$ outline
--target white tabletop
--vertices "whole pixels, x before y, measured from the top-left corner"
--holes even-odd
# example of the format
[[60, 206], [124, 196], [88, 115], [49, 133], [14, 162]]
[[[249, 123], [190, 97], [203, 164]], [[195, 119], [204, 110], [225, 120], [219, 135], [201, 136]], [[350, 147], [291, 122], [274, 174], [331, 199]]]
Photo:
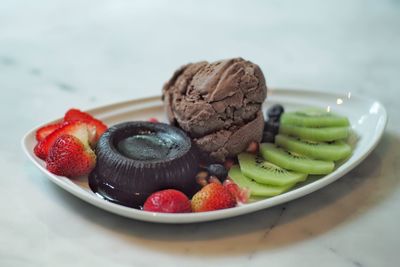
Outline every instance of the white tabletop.
[[[400, 4], [395, 1], [316, 1], [253, 1], [91, 1], [10, 1], [0, 3], [0, 141], [0, 196], [0, 266], [179, 266], [357, 266], [398, 266], [400, 259], [399, 249], [400, 193], [398, 174], [400, 170], [399, 84], [400, 64]], [[371, 155], [360, 165], [340, 180], [317, 192], [283, 205], [235, 218], [207, 223], [187, 225], [167, 225], [146, 223], [119, 217], [85, 203], [54, 185], [22, 154], [20, 139], [32, 127], [62, 115], [70, 107], [86, 109], [113, 102], [159, 94], [163, 84], [177, 67], [191, 61], [224, 59], [237, 55], [261, 65], [269, 87], [303, 88], [330, 91], [348, 91], [380, 100], [387, 109], [390, 118], [383, 139]]]

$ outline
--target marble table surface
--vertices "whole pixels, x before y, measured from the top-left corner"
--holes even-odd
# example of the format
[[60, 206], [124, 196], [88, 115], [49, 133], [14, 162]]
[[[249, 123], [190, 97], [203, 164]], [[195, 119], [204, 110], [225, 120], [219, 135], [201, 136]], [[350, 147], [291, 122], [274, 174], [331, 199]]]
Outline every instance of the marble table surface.
[[[0, 171], [0, 196], [0, 266], [178, 266], [344, 266], [398, 266], [400, 259], [399, 249], [400, 187], [398, 176], [400, 169], [400, 120], [399, 112], [400, 36], [400, 1], [393, 1], [227, 1], [55, 1], [45, 0], [35, 1], [7, 0], [0, 3]], [[326, 91], [347, 91], [377, 99], [387, 107], [389, 121], [381, 142], [368, 158], [343, 178], [321, 190], [289, 203], [247, 215], [220, 221], [188, 225], [166, 225], [147, 223], [123, 218], [98, 209], [70, 195], [49, 181], [27, 158], [21, 150], [20, 141], [24, 133], [34, 126], [60, 116], [72, 106], [84, 109], [119, 101], [159, 94], [163, 84], [177, 67], [191, 61], [221, 59], [240, 56], [258, 63], [263, 68], [269, 87], [305, 88]]]

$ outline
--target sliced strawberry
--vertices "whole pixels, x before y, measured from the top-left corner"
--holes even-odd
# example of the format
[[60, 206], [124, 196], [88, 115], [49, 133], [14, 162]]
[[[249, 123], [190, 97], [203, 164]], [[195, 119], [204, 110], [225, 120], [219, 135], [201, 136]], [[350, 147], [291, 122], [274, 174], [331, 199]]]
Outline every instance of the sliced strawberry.
[[59, 128], [54, 131], [42, 140], [43, 141], [38, 142], [34, 149], [34, 151], [35, 155], [44, 160], [45, 160], [48, 154], [51, 147], [59, 136], [67, 134], [72, 135], [77, 135], [81, 133], [82, 131], [87, 133], [88, 129], [87, 124], [77, 121], [75, 122], [69, 122], [63, 123], [63, 125]]
[[85, 112], [83, 112], [78, 109], [71, 109], [66, 112], [66, 113], [64, 117], [64, 121], [69, 122], [79, 121], [87, 123], [89, 125], [90, 131], [92, 131], [96, 133], [96, 137], [94, 141], [95, 143], [99, 139], [102, 134], [107, 130], [107, 126], [104, 123]]
[[90, 147], [88, 141], [88, 130], [82, 131], [76, 133], [76, 136], [67, 134], [63, 134], [59, 136], [51, 147], [47, 158], [46, 159], [46, 168], [51, 172], [57, 175], [65, 176], [71, 178], [79, 176], [88, 175], [94, 167], [96, 162], [96, 155]]
[[158, 212], [169, 213], [186, 213], [191, 212], [191, 202], [185, 194], [180, 191], [173, 189], [165, 189], [167, 190], [162, 190], [154, 193], [149, 196], [145, 202], [143, 208], [146, 211]]
[[210, 211], [234, 207], [236, 204], [236, 200], [234, 196], [222, 185], [218, 183], [209, 183], [194, 195], [191, 201], [192, 212], [199, 212]]
[[223, 182], [223, 186], [233, 195], [238, 203], [247, 203], [250, 197], [250, 190], [247, 188], [240, 188], [232, 179], [228, 178]]
[[95, 120], [91, 115], [85, 112], [83, 112], [78, 109], [76, 109], [72, 108], [67, 111], [64, 116], [64, 121], [88, 121]]
[[62, 126], [62, 125], [61, 121], [60, 123], [50, 124], [42, 127], [37, 130], [36, 135], [36, 139], [39, 143], [41, 141], [50, 134], [54, 131]]

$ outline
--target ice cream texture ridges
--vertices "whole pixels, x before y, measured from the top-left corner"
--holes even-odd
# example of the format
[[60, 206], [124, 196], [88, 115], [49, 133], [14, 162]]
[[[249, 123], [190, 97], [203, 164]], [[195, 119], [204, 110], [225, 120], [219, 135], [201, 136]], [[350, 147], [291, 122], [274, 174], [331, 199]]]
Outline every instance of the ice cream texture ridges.
[[245, 150], [252, 141], [261, 142], [264, 125], [264, 120], [261, 107], [266, 97], [267, 89], [264, 76], [259, 66], [241, 58], [234, 58], [210, 63], [205, 61], [184, 65], [175, 72], [170, 80], [163, 86], [163, 100], [167, 115], [170, 122], [186, 131], [200, 150], [205, 154], [218, 161], [222, 161]]

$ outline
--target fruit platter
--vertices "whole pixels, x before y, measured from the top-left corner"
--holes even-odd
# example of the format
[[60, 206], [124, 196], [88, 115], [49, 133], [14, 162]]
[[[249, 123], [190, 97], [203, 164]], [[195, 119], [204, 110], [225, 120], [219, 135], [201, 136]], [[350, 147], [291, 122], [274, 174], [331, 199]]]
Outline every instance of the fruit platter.
[[22, 141], [23, 149], [33, 163], [52, 181], [62, 188], [85, 201], [110, 212], [134, 219], [162, 223], [190, 223], [214, 220], [237, 216], [274, 206], [304, 196], [328, 185], [347, 173], [364, 159], [375, 147], [383, 134], [387, 119], [385, 108], [375, 100], [353, 95], [349, 92], [337, 93], [288, 89], [267, 89], [264, 76], [258, 66], [242, 59], [233, 59], [213, 63], [203, 62], [188, 64], [177, 70], [163, 88], [161, 96], [127, 101], [84, 111], [74, 108], [69, 109], [63, 117], [37, 127], [26, 134]]

